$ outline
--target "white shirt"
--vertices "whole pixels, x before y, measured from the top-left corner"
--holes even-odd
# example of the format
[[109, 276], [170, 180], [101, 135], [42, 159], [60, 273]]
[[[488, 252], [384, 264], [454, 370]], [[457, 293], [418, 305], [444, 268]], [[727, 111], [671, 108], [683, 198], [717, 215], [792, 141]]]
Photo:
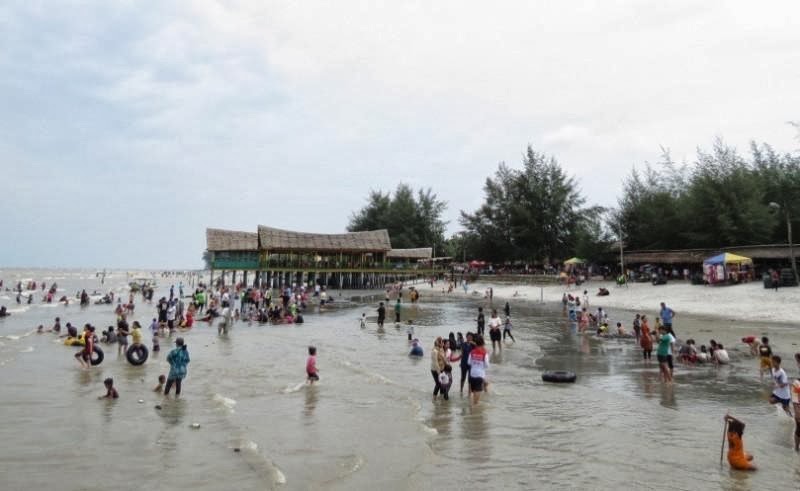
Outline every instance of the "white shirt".
[[500, 327], [502, 323], [499, 317], [491, 317], [488, 322], [488, 325], [490, 329], [495, 327], [499, 328]]
[[[785, 371], [781, 368], [777, 369], [778, 370], [772, 369], [772, 377], [775, 384], [775, 388], [772, 394], [781, 399], [790, 399], [790, 388], [788, 384], [788, 377]], [[778, 384], [785, 384], [781, 388]]]
[[729, 361], [729, 356], [726, 350], [722, 349], [718, 349], [714, 351], [714, 356], [717, 362], [721, 364], [727, 364]]

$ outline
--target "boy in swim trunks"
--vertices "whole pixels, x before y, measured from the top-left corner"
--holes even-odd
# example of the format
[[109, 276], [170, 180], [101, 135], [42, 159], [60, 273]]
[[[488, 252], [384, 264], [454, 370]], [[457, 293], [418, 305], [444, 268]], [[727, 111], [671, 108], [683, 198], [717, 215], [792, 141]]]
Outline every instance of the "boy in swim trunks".
[[104, 380], [104, 385], [107, 391], [105, 395], [99, 397], [98, 399], [117, 399], [119, 396], [117, 390], [113, 386], [113, 379], [109, 377]]
[[83, 335], [85, 344], [82, 350], [75, 354], [75, 357], [79, 362], [83, 368], [89, 368], [91, 365], [91, 357], [94, 347], [94, 336], [95, 328], [86, 323]]
[[789, 406], [791, 402], [790, 388], [787, 374], [781, 367], [781, 357], [777, 355], [773, 355], [771, 359], [772, 367], [771, 373], [775, 387], [769, 400], [772, 405], [780, 403], [782, 406], [784, 411], [790, 416], [793, 414], [789, 411]]

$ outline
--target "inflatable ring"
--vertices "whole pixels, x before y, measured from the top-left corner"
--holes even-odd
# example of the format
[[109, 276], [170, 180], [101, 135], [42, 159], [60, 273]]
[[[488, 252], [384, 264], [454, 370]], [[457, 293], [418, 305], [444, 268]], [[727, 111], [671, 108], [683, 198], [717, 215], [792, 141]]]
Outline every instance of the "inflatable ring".
[[132, 345], [127, 349], [126, 353], [126, 357], [129, 363], [135, 366], [142, 365], [147, 359], [149, 355], [148, 348], [143, 344], [136, 345]]
[[574, 372], [562, 371], [547, 371], [542, 374], [542, 380], [546, 382], [561, 383], [574, 383], [576, 380], [576, 375]]
[[93, 353], [90, 360], [92, 366], [96, 366], [102, 363], [104, 359], [104, 352], [99, 346], [95, 345], [93, 347]]

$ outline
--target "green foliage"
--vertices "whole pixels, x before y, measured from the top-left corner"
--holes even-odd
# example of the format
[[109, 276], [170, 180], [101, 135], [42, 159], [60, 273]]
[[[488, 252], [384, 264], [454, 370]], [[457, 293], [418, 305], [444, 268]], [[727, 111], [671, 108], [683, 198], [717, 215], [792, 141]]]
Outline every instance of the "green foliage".
[[444, 243], [444, 229], [446, 224], [441, 218], [448, 204], [437, 199], [437, 195], [430, 189], [417, 191], [416, 195], [410, 186], [400, 183], [393, 194], [376, 191], [371, 191], [366, 206], [352, 215], [347, 230], [352, 231], [387, 229], [394, 248], [441, 247]]
[[572, 177], [567, 176], [554, 158], [536, 152], [529, 146], [523, 160], [521, 169], [513, 169], [501, 162], [494, 177], [487, 178], [484, 188], [485, 202], [473, 213], [461, 212], [460, 222], [466, 228], [465, 242], [471, 256], [496, 262], [515, 260], [529, 261], [558, 259], [574, 253], [579, 242], [583, 250], [602, 248], [599, 242], [603, 240], [602, 222], [595, 221], [602, 209], [580, 209], [585, 201]]
[[[791, 216], [800, 217], [800, 159], [789, 155], [778, 155], [769, 146], [752, 144], [750, 158], [746, 159], [733, 148], [717, 140], [709, 153], [699, 150], [692, 169], [685, 165], [677, 168], [666, 153], [658, 171], [647, 165], [644, 179], [635, 168], [626, 181], [618, 209], [611, 215], [609, 224], [616, 233], [621, 225], [627, 249], [640, 249], [716, 248], [726, 246], [779, 242], [785, 242], [786, 228], [778, 220], [788, 212]], [[770, 202], [778, 203], [781, 213], [775, 214], [776, 208]]]

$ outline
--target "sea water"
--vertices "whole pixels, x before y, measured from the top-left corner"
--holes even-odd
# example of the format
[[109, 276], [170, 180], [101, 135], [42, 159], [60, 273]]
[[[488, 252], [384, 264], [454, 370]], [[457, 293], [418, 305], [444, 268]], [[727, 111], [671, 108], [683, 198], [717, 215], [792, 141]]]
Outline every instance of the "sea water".
[[[432, 298], [424, 285], [419, 305], [403, 304], [403, 320], [412, 319], [427, 356], [410, 360], [405, 328], [388, 322], [382, 331], [373, 321], [359, 328], [361, 312], [373, 317], [377, 304], [362, 292], [330, 292], [334, 300], [359, 295], [351, 307], [307, 314], [305, 324], [288, 326], [238, 322], [227, 336], [218, 337], [216, 327], [199, 321], [190, 332], [182, 333], [192, 358], [179, 400], [152, 391], [159, 375], [169, 372], [165, 357], [173, 343], [162, 338], [162, 351], [137, 368], [105, 344], [106, 361], [90, 370], [82, 370], [72, 356], [78, 349], [64, 346], [51, 334], [30, 334], [39, 323], [51, 327], [55, 316], [80, 327], [88, 321], [100, 330], [116, 322], [112, 305], [45, 305], [37, 293], [35, 304], [0, 321], [0, 473], [3, 489], [190, 489], [195, 490], [246, 489], [500, 489], [794, 489], [800, 474], [800, 457], [792, 449], [793, 420], [767, 403], [771, 383], [759, 380], [756, 361], [733, 350], [734, 362], [723, 368], [676, 366], [674, 386], [660, 384], [656, 361], [646, 365], [633, 341], [603, 340], [575, 331], [557, 305], [511, 302], [516, 341], [491, 354], [490, 391], [476, 407], [459, 395], [457, 362], [449, 401], [433, 400], [429, 354], [435, 337], [474, 329], [477, 306], [492, 307], [487, 300]], [[675, 325], [680, 338], [694, 337], [701, 344], [714, 337], [732, 349], [741, 336], [768, 332], [791, 377], [797, 375], [792, 360], [795, 327], [775, 325], [767, 327], [680, 316]], [[127, 274], [113, 271], [102, 286], [93, 271], [3, 271], [0, 275], [11, 288], [19, 277], [58, 282], [70, 298], [80, 289], [117, 292], [127, 298]], [[733, 470], [719, 462], [724, 413], [728, 410], [747, 423], [744, 441], [760, 470], [753, 474]], [[305, 361], [309, 344], [317, 347], [321, 382], [305, 385]], [[576, 371], [578, 383], [565, 385], [542, 383], [541, 372], [547, 369]], [[147, 327], [155, 314], [155, 307], [137, 298], [135, 319]], [[121, 397], [116, 401], [99, 400], [105, 377], [113, 377]], [[163, 295], [181, 279], [160, 278], [156, 299]], [[0, 305], [16, 308], [13, 293], [4, 292]], [[632, 312], [610, 311], [611, 318], [630, 322]]]

